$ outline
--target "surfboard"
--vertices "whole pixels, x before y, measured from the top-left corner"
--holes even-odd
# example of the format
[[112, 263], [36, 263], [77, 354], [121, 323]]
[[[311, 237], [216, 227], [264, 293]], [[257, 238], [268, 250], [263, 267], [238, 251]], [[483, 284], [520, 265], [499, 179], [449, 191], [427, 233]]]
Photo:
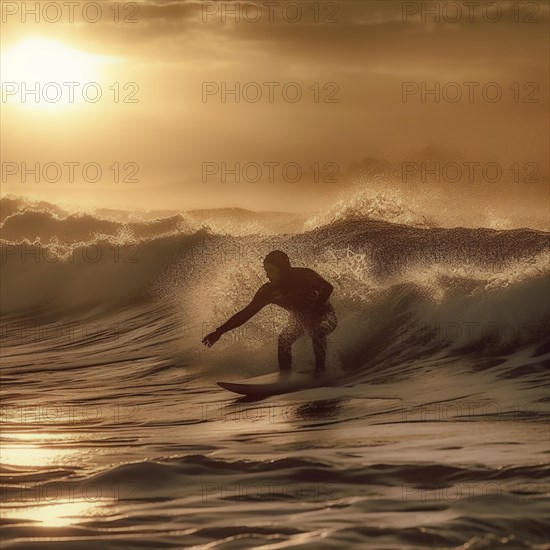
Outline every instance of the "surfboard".
[[216, 383], [221, 387], [234, 393], [251, 397], [263, 397], [293, 392], [315, 387], [330, 386], [335, 377], [326, 373], [320, 375], [316, 375], [312, 372], [302, 371], [283, 373], [278, 372], [233, 382], [220, 381]]

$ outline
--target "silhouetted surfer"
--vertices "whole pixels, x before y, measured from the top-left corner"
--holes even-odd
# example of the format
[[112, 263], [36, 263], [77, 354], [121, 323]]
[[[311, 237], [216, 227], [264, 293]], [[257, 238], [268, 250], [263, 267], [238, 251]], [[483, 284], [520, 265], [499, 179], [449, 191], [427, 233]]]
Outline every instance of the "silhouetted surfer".
[[227, 322], [205, 337], [202, 342], [210, 348], [223, 334], [244, 324], [264, 307], [269, 304], [276, 304], [291, 313], [289, 322], [279, 335], [278, 342], [278, 356], [279, 368], [284, 371], [290, 369], [292, 364], [291, 345], [306, 332], [312, 339], [317, 373], [324, 371], [327, 345], [326, 336], [335, 330], [337, 320], [333, 307], [328, 301], [334, 287], [313, 270], [308, 268], [292, 267], [288, 257], [284, 252], [276, 250], [269, 253], [264, 260], [264, 268], [270, 281], [262, 286], [256, 293], [250, 304], [230, 318]]

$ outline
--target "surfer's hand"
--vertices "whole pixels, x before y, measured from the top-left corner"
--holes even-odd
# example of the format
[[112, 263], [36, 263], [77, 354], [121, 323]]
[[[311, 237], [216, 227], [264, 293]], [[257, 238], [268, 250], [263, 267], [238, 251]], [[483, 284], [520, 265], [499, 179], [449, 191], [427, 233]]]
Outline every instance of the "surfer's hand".
[[202, 342], [205, 346], [210, 347], [216, 342], [218, 341], [222, 334], [218, 331], [217, 330], [207, 335], [202, 341]]

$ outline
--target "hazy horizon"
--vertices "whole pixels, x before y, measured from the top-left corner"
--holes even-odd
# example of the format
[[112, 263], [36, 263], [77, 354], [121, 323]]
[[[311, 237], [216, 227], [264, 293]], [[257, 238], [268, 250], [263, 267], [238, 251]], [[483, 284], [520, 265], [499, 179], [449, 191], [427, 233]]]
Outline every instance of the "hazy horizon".
[[[473, 25], [465, 14], [457, 22], [406, 11], [411, 3], [344, 1], [318, 4], [318, 12], [304, 9], [299, 21], [291, 22], [293, 11], [264, 13], [253, 23], [253, 11], [241, 14], [239, 23], [229, 14], [236, 4], [188, 0], [165, 3], [144, 0], [136, 13], [120, 5], [117, 24], [114, 11], [105, 10], [97, 23], [88, 22], [94, 13], [61, 13], [61, 20], [52, 25], [53, 9], [23, 23], [21, 13], [12, 14], [3, 3], [2, 82], [14, 82], [20, 87], [2, 102], [2, 192], [109, 208], [203, 208], [236, 206], [256, 210], [315, 211], [349, 185], [352, 166], [369, 158], [399, 165], [427, 151], [426, 169], [433, 169], [437, 161], [453, 159], [465, 173], [467, 164], [479, 164], [473, 177], [480, 186], [485, 183], [481, 167], [495, 161], [503, 171], [502, 184], [490, 196], [498, 210], [500, 200], [514, 193], [514, 200], [545, 200], [548, 181], [548, 3], [537, 1], [536, 24], [528, 22], [529, 12], [514, 13], [513, 2], [502, 2], [501, 20], [491, 23], [492, 12], [479, 12]], [[37, 105], [22, 87], [38, 81], [44, 90], [46, 82], [96, 82], [103, 95], [96, 103], [82, 101], [75, 86], [75, 102], [48, 103], [42, 96]], [[427, 176], [425, 186], [449, 195], [449, 201], [469, 192], [465, 174], [458, 184]], [[238, 99], [207, 90], [238, 87], [249, 90]], [[383, 184], [388, 189], [407, 187], [399, 170]], [[237, 183], [231, 173], [237, 163], [250, 168]], [[24, 162], [30, 171], [39, 163], [39, 182], [31, 172], [23, 182]], [[301, 88], [302, 99], [292, 103], [293, 82]], [[436, 86], [447, 91], [438, 100], [428, 92]], [[82, 174], [82, 166], [92, 162], [91, 173]], [[522, 193], [504, 181], [515, 179]], [[103, 173], [94, 183], [95, 164]], [[464, 95], [459, 102], [452, 99], [457, 90]], [[491, 101], [498, 88], [503, 96], [497, 101]], [[414, 91], [424, 86], [429, 94]], [[228, 172], [223, 182], [223, 162]], [[413, 91], [404, 97], [404, 86]], [[537, 183], [528, 177], [536, 172]], [[77, 163], [71, 175], [69, 164]]]

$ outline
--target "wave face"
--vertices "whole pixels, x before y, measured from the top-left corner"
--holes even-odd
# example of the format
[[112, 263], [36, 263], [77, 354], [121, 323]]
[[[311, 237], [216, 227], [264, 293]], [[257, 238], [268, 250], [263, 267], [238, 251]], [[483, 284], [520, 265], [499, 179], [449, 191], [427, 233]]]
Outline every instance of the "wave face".
[[[216, 325], [246, 304], [265, 280], [261, 259], [272, 249], [285, 249], [295, 265], [313, 267], [336, 287], [332, 300], [340, 315], [341, 360], [350, 368], [374, 362], [371, 337], [379, 348], [394, 351], [394, 358], [423, 356], [433, 343], [448, 350], [520, 347], [528, 342], [543, 343], [548, 327], [550, 233], [532, 229], [498, 230], [483, 228], [442, 228], [383, 197], [367, 209], [376, 219], [359, 215], [356, 209], [333, 211], [322, 224], [319, 217], [298, 219], [295, 215], [282, 222], [283, 214], [273, 214], [271, 231], [267, 231], [269, 213], [254, 213], [234, 209], [171, 213], [163, 219], [142, 213], [140, 218], [109, 211], [109, 219], [90, 214], [72, 213], [47, 203], [28, 203], [21, 199], [2, 198], [7, 209], [1, 229], [2, 275], [1, 310], [9, 318], [47, 318], [94, 310], [114, 313], [121, 307], [163, 306], [180, 308], [180, 323], [199, 326]], [[258, 345], [271, 340], [284, 323], [286, 313], [272, 310], [257, 316], [249, 325]], [[299, 232], [272, 232], [277, 223], [301, 225]], [[252, 233], [241, 228], [250, 223], [262, 224], [263, 231]], [[379, 219], [386, 217], [411, 223], [394, 223]]]
[[[549, 232], [526, 228], [509, 230], [439, 226], [435, 219], [381, 197], [378, 202], [335, 208], [317, 216], [289, 216], [233, 210], [128, 214], [116, 210], [76, 213], [62, 207], [12, 198], [2, 199], [2, 379], [4, 540], [10, 548], [27, 548], [39, 539], [44, 547], [169, 548], [215, 546], [237, 548], [308, 545], [321, 548], [530, 548], [547, 548], [547, 437], [550, 342]], [[342, 374], [335, 387], [312, 389], [254, 403], [235, 401], [214, 384], [219, 379], [239, 379], [276, 370], [276, 336], [286, 321], [285, 313], [271, 305], [208, 350], [200, 339], [247, 303], [265, 279], [261, 260], [271, 249], [285, 249], [294, 264], [314, 268], [333, 284], [339, 325], [329, 340], [328, 367]], [[299, 340], [293, 350], [297, 368], [313, 366], [310, 342]]]

